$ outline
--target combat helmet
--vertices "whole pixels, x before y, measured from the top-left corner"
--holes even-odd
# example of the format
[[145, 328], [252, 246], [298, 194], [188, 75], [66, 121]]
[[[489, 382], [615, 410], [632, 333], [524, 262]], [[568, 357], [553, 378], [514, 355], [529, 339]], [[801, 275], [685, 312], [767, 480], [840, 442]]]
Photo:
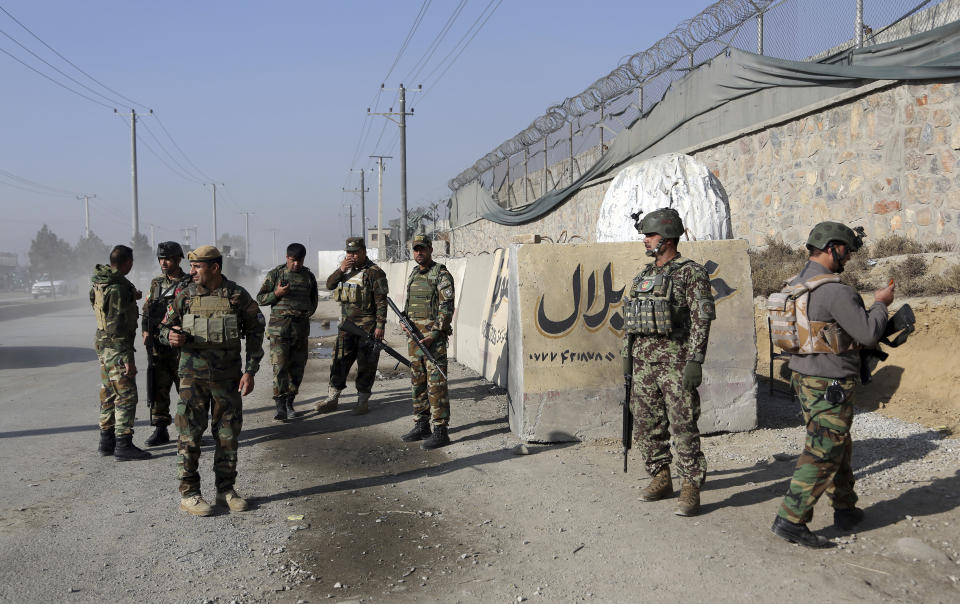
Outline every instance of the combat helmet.
[[846, 245], [849, 252], [855, 252], [863, 246], [863, 239], [866, 235], [862, 225], [853, 229], [841, 223], [832, 221], [826, 221], [816, 224], [809, 234], [806, 244], [808, 248], [813, 248], [824, 251], [830, 242], [837, 241]]
[[184, 254], [180, 244], [174, 241], [166, 241], [158, 244], [157, 251], [157, 259], [168, 258], [173, 258], [178, 257], [182, 259]]
[[630, 215], [636, 222], [635, 227], [640, 234], [658, 234], [667, 239], [679, 239], [684, 233], [684, 227], [679, 213], [674, 208], [660, 208], [648, 213], [640, 219], [640, 212]]

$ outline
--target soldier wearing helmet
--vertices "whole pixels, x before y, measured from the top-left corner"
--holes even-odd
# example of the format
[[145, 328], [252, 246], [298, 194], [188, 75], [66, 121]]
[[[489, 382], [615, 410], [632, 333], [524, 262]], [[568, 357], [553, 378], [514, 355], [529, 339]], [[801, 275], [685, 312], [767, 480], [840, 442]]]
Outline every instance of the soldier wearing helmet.
[[791, 356], [789, 367], [792, 371], [791, 385], [801, 403], [807, 427], [805, 447], [771, 529], [777, 535], [790, 542], [813, 548], [827, 547], [830, 541], [809, 531], [807, 524], [812, 518], [814, 506], [821, 494], [826, 493], [834, 509], [834, 525], [841, 530], [849, 531], [863, 519], [863, 511], [856, 507], [857, 498], [851, 465], [852, 441], [849, 431], [853, 416], [853, 396], [860, 369], [860, 348], [875, 346], [883, 335], [887, 320], [887, 308], [895, 298], [893, 283], [874, 293], [874, 302], [868, 310], [855, 289], [840, 282], [838, 275], [851, 255], [862, 247], [865, 235], [862, 228], [853, 229], [841, 223], [829, 221], [819, 223], [811, 230], [806, 244], [811, 256], [802, 271], [789, 281], [789, 285], [807, 284], [809, 292], [806, 304], [797, 306], [797, 326], [803, 352]]
[[149, 357], [147, 388], [148, 406], [151, 412], [150, 423], [156, 429], [146, 441], [146, 446], [157, 446], [171, 442], [167, 427], [172, 423], [170, 411], [170, 389], [173, 385], [179, 393], [179, 379], [177, 375], [179, 359], [179, 350], [162, 344], [157, 339], [160, 322], [166, 313], [168, 304], [172, 302], [177, 293], [189, 284], [189, 276], [181, 268], [184, 253], [179, 243], [172, 241], [158, 243], [156, 254], [161, 274], [151, 280], [147, 297], [143, 305], [141, 324], [142, 338]]
[[700, 413], [700, 399], [697, 390], [702, 380], [702, 365], [706, 352], [711, 322], [715, 317], [715, 308], [707, 272], [701, 265], [680, 255], [677, 249], [679, 239], [685, 231], [679, 214], [673, 208], [661, 208], [644, 216], [634, 215], [636, 229], [643, 235], [646, 254], [654, 259], [634, 279], [624, 306], [626, 322], [623, 354], [627, 370], [634, 376], [630, 403], [634, 418], [636, 444], [653, 479], [640, 495], [642, 501], [656, 501], [672, 494], [670, 435], [674, 438], [677, 460], [676, 467], [682, 479], [681, 491], [675, 513], [682, 516], [693, 516], [699, 511], [699, 492], [706, 475], [706, 462], [700, 446], [700, 437], [697, 425]]

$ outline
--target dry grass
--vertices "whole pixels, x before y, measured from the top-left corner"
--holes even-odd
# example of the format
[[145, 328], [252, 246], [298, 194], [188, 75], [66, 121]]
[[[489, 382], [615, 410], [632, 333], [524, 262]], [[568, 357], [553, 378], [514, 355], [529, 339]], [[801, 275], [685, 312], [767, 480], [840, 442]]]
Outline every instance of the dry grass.
[[[904, 259], [889, 266], [887, 276], [896, 282], [897, 294], [907, 296], [947, 294], [960, 292], [960, 265], [953, 266], [940, 275], [928, 275], [928, 263], [920, 254], [927, 252], [952, 252], [954, 247], [939, 241], [925, 244], [899, 235], [890, 235], [880, 239], [870, 246], [853, 255], [847, 263], [841, 277], [842, 281], [858, 290], [862, 290], [869, 285], [867, 275], [871, 268], [867, 263], [867, 259], [903, 255], [908, 255]], [[754, 295], [767, 296], [771, 293], [781, 290], [785, 281], [800, 271], [809, 256], [805, 248], [792, 248], [780, 240], [767, 236], [762, 247], [748, 250], [752, 274]]]
[[781, 290], [786, 280], [800, 271], [806, 262], [809, 253], [803, 248], [792, 248], [780, 240], [768, 236], [765, 240], [763, 248], [748, 250], [751, 268], [754, 295], [768, 296], [770, 294]]

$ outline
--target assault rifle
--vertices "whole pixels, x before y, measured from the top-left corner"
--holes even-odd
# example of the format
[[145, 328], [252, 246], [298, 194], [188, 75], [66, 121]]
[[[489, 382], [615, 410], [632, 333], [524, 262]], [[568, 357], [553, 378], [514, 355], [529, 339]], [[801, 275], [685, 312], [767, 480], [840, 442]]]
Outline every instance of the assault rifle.
[[400, 363], [408, 367], [412, 364], [410, 361], [400, 353], [381, 340], [374, 339], [370, 334], [350, 320], [346, 319], [341, 323], [340, 328], [349, 333], [360, 338], [362, 344], [370, 347], [378, 353], [381, 349], [394, 358]]
[[446, 380], [447, 376], [427, 347], [421, 341], [424, 337], [422, 333], [409, 318], [406, 313], [399, 309], [388, 295], [387, 302], [389, 306], [398, 317], [401, 325], [418, 346], [425, 359], [434, 365], [442, 377]]
[[[884, 361], [889, 357], [888, 353], [880, 349], [880, 342], [892, 348], [897, 347], [906, 342], [907, 338], [915, 329], [916, 316], [909, 304], [904, 304], [898, 310], [888, 321], [883, 335], [875, 348], [860, 350], [861, 361], [860, 370], [861, 383], [866, 384], [871, 381], [873, 372], [880, 361]], [[890, 337], [897, 334], [892, 341]]]
[[634, 339], [634, 334], [627, 334], [627, 355], [623, 360], [624, 382], [625, 391], [622, 406], [622, 436], [623, 458], [623, 470], [626, 474], [628, 465], [628, 452], [632, 445], [632, 438], [633, 418], [630, 406], [632, 383], [633, 362], [632, 351]]
[[145, 344], [147, 355], [146, 394], [146, 400], [147, 406], [152, 418], [152, 414], [155, 403], [156, 379], [156, 361], [155, 356], [157, 343], [156, 339], [157, 335], [153, 320], [148, 310], [146, 319], [148, 336]]

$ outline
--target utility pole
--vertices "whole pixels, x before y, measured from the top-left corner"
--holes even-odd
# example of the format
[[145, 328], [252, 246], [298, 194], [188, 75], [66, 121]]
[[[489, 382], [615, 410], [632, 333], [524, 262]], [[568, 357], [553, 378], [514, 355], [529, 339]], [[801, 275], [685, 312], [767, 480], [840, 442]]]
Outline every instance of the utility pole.
[[[370, 190], [365, 188], [364, 179], [364, 170], [360, 169], [360, 189], [343, 189], [344, 192], [349, 192], [354, 193], [359, 192], [361, 197], [361, 212], [360, 216], [361, 226], [361, 238], [366, 242], [365, 204], [365, 192]], [[352, 217], [351, 220], [351, 236], [353, 236], [352, 229]], [[352, 210], [352, 204], [351, 206], [351, 212]]]
[[[138, 196], [137, 155], [137, 151], [136, 122], [137, 118], [135, 110], [131, 108], [130, 118], [131, 126], [132, 186], [132, 210], [131, 214], [132, 228], [132, 233], [131, 242], [135, 241], [139, 231]], [[118, 113], [115, 108], [113, 113]], [[151, 108], [150, 113], [154, 113]]]
[[369, 156], [369, 157], [378, 159], [378, 207], [377, 219], [378, 237], [377, 235], [378, 262], [386, 262], [386, 248], [384, 240], [382, 211], [383, 207], [383, 182], [382, 178], [384, 169], [383, 159], [392, 159], [392, 156], [380, 156]]
[[255, 213], [248, 211], [241, 211], [240, 214], [244, 215], [245, 221], [245, 262], [247, 265], [251, 265], [250, 256], [250, 239], [249, 220], [249, 216]]
[[82, 199], [84, 200], [84, 213], [85, 217], [84, 238], [90, 238], [90, 225], [89, 202], [89, 198], [96, 198], [96, 194], [83, 194], [77, 196], [77, 200]]
[[278, 264], [277, 249], [277, 232], [280, 230], [277, 228], [266, 229], [273, 232], [273, 264]]
[[351, 203], [349, 206], [349, 237], [353, 237], [353, 206]]
[[[191, 242], [196, 243], [198, 228], [195, 224], [194, 226], [186, 226], [181, 228], [183, 232], [185, 241], [184, 241], [189, 249], [195, 249]], [[193, 233], [193, 237], [191, 240], [191, 231]]]
[[[406, 89], [401, 82], [399, 89], [400, 112], [395, 113], [391, 110], [386, 113], [377, 113], [372, 115], [381, 115], [398, 123], [400, 130], [400, 162], [401, 206], [400, 210], [401, 216], [400, 236], [399, 240], [404, 256], [407, 250], [406, 230], [407, 226], [406, 150], [406, 115], [414, 115], [413, 109], [408, 113], [406, 109]], [[418, 85], [418, 91], [422, 91], [422, 85]], [[399, 120], [394, 120], [393, 116], [399, 116]]]
[[150, 244], [151, 248], [156, 248], [156, 231], [157, 225], [151, 223], [149, 224], [150, 230]]
[[[213, 192], [212, 205], [212, 221], [213, 241], [213, 245], [216, 246], [218, 238], [217, 219], [217, 205], [216, 201], [217, 187], [217, 183], [209, 183], [212, 187]], [[206, 186], [206, 182], [204, 186]]]

